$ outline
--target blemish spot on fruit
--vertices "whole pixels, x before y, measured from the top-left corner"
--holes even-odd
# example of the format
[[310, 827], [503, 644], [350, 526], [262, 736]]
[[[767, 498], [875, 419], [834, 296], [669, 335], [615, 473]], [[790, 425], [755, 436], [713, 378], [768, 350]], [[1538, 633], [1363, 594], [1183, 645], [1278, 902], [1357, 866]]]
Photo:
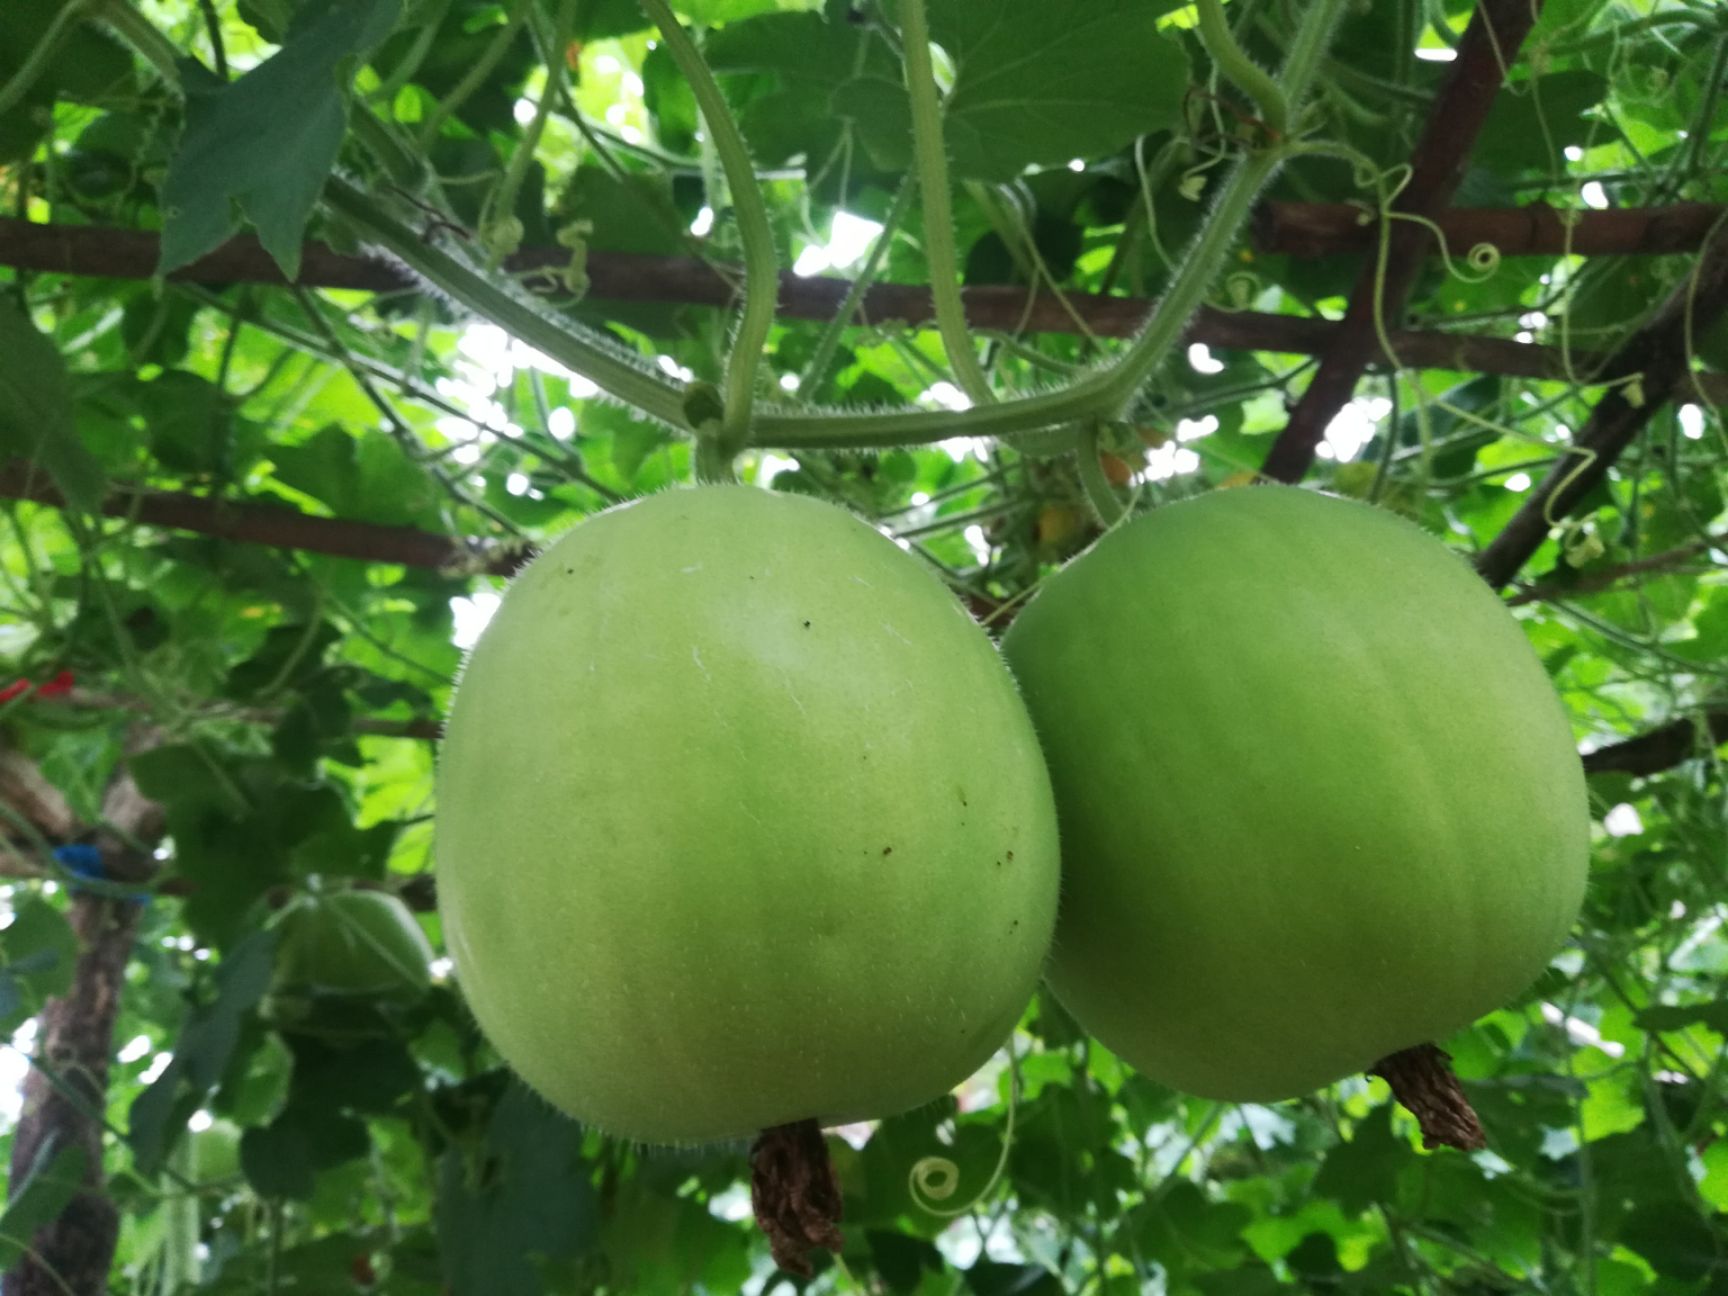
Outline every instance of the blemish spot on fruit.
[[893, 850], [892, 846], [885, 846], [880, 854], [885, 857], [891, 854]]
[[964, 787], [957, 787], [957, 792], [959, 800], [962, 807], [967, 807], [969, 804]]
[[1012, 850], [1008, 850], [1005, 855], [1006, 860], [1011, 863], [1014, 859], [1014, 853]]
[[803, 627], [807, 629], [811, 628], [812, 622], [807, 619], [802, 622]]

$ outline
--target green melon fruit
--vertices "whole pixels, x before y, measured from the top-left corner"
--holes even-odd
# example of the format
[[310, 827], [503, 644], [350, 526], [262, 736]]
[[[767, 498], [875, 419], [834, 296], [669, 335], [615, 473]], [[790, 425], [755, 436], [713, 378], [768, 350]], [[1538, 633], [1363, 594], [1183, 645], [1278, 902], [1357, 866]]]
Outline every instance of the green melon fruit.
[[304, 895], [291, 902], [273, 920], [279, 934], [271, 996], [272, 1012], [277, 1019], [290, 1022], [304, 1016], [316, 1001], [362, 1000], [403, 1007], [421, 998], [430, 986], [433, 951], [420, 926], [403, 903], [392, 894], [368, 889]]
[[183, 1170], [193, 1182], [202, 1185], [221, 1184], [237, 1180], [241, 1173], [239, 1148], [242, 1132], [241, 1128], [227, 1119], [217, 1118], [208, 1126], [190, 1132]]
[[1273, 1100], [1301, 1094], [1460, 1028], [1528, 986], [1562, 942], [1582, 902], [1589, 818], [1583, 778], [1565, 714], [1515, 620], [1464, 562], [1412, 524], [1367, 506], [1290, 487], [1227, 490], [1159, 509], [1111, 534], [1044, 584], [1003, 641], [1046, 751], [1063, 832], [1064, 898], [1048, 980], [1082, 1025], [1148, 1076], [1190, 1093], [1225, 1100]]
[[605, 1131], [654, 1143], [725, 1139], [811, 1118], [825, 1124], [895, 1113], [946, 1093], [1001, 1045], [1029, 998], [1048, 948], [1059, 876], [1054, 807], [1038, 743], [1006, 669], [980, 629], [931, 574], [869, 526], [824, 502], [736, 486], [666, 492], [592, 517], [558, 540], [515, 580], [465, 666], [448, 721], [437, 786], [436, 843], [441, 914], [459, 980], [481, 1027], [509, 1064], [555, 1105]]

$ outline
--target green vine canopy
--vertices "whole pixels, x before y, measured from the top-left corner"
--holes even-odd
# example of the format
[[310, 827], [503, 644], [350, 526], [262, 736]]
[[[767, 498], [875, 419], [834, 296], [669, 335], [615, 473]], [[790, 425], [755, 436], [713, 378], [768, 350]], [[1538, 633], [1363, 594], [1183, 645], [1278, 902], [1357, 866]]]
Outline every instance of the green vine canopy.
[[[1728, 784], [1719, 748], [1728, 738], [1728, 6], [1701, 0], [0, 0], [0, 913], [0, 1140], [12, 1168], [0, 1239], [5, 1294], [815, 1292], [1245, 1296], [1294, 1291], [1706, 1295], [1728, 1291]], [[431, 828], [440, 730], [465, 659], [512, 575], [553, 537], [625, 500], [723, 482], [837, 502], [891, 538], [997, 637], [1061, 565], [1141, 515], [1203, 493], [1296, 483], [1401, 514], [1458, 552], [1509, 607], [1563, 702], [1589, 779], [1593, 860], [1582, 920], [1535, 986], [1441, 1045], [1480, 1119], [1486, 1149], [1431, 1149], [1381, 1077], [1360, 1076], [1278, 1104], [1201, 1101], [1137, 1074], [1042, 991], [985, 1069], [934, 1105], [828, 1133], [844, 1239], [802, 1279], [783, 1275], [753, 1219], [746, 1147], [645, 1148], [566, 1120], [511, 1076], [464, 1004], [438, 911]], [[358, 891], [402, 902], [392, 948], [434, 955], [409, 988], [283, 986], [282, 914], [336, 911]], [[1526, 802], [1508, 786], [1481, 812], [1515, 824]], [[1338, 709], [1374, 682], [1330, 673]]]

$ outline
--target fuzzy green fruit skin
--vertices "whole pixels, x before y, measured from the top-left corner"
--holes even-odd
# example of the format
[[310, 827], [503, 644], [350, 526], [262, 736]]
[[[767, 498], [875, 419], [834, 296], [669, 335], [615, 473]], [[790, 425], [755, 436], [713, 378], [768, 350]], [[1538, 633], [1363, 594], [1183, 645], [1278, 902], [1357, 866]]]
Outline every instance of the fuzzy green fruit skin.
[[1082, 1025], [1148, 1076], [1197, 1096], [1257, 1102], [1296, 1096], [1369, 1066], [1386, 1054], [1447, 1035], [1514, 996], [1539, 974], [1574, 922], [1585, 886], [1589, 820], [1583, 776], [1565, 714], [1515, 620], [1463, 561], [1404, 519], [1356, 503], [1287, 487], [1251, 487], [1165, 507], [1115, 532], [1046, 583], [1003, 641], [1046, 750], [1063, 828], [1064, 898], [1048, 980]]
[[1001, 1045], [1033, 991], [1053, 930], [1059, 869], [1054, 806], [1036, 737], [1006, 669], [981, 630], [930, 574], [873, 529], [827, 503], [740, 487], [708, 487], [658, 495], [590, 518], [557, 541], [514, 582], [469, 659], [449, 716], [439, 772], [436, 843], [443, 928], [467, 999], [492, 1044], [531, 1085], [567, 1112], [613, 1134], [659, 1143], [726, 1139], [809, 1117], [826, 1124], [892, 1114], [942, 1095]]
[[279, 932], [273, 995], [352, 996], [384, 999], [396, 1003], [411, 1003], [425, 993], [431, 983], [430, 964], [434, 955], [429, 942], [407, 907], [396, 897], [380, 891], [352, 890], [297, 898], [275, 920]]

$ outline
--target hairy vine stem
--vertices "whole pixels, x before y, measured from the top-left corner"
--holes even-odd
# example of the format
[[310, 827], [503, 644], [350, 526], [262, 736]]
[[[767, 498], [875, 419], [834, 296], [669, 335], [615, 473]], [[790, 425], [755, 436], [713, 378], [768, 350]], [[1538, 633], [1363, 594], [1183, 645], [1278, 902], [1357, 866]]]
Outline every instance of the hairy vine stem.
[[924, 248], [938, 328], [944, 350], [962, 391], [975, 403], [989, 403], [994, 399], [967, 326], [959, 289], [959, 270], [955, 242], [949, 178], [942, 127], [942, 111], [935, 79], [924, 0], [901, 0], [900, 9], [905, 80], [910, 103], [914, 158], [924, 220]]
[[1231, 32], [1220, 0], [1198, 0], [1198, 32], [1206, 49], [1221, 73], [1254, 101], [1261, 121], [1276, 140], [1288, 132], [1288, 101], [1280, 86], [1242, 50]]
[[326, 184], [325, 203], [354, 226], [364, 239], [387, 250], [411, 270], [449, 296], [565, 366], [595, 382], [603, 390], [647, 415], [680, 428], [687, 427], [681, 389], [660, 375], [637, 365], [635, 358], [613, 350], [598, 339], [591, 339], [518, 299], [467, 260], [430, 243], [389, 214], [363, 192], [335, 176]]
[[1076, 448], [1079, 474], [1087, 501], [1106, 530], [1120, 522], [1129, 513], [1129, 507], [1121, 499], [1110, 482], [1102, 464], [1098, 420], [1090, 420], [1080, 434]]
[[[727, 363], [720, 434], [726, 459], [746, 445], [791, 449], [870, 448], [933, 442], [956, 436], [1012, 437], [1090, 418], [1117, 419], [1182, 336], [1227, 255], [1259, 191], [1287, 156], [1285, 145], [1253, 151], [1238, 164], [1147, 326], [1113, 363], [1063, 388], [961, 410], [918, 410], [857, 414], [754, 408], [755, 375], [774, 312], [777, 283], [772, 234], [748, 152], [709, 69], [664, 0], [641, 0], [660, 27], [704, 114], [731, 188], [747, 264], [744, 312]], [[650, 417], [685, 430], [691, 426], [682, 389], [625, 353], [524, 302], [462, 256], [432, 244], [355, 186], [333, 177], [325, 191], [326, 204], [431, 285]], [[1292, 108], [1303, 100], [1316, 74], [1333, 27], [1348, 0], [1316, 0], [1303, 15], [1281, 78], [1282, 95]]]
[[[1198, 240], [1193, 244], [1147, 326], [1113, 364], [1058, 390], [957, 411], [851, 415], [765, 414], [756, 420], [752, 444], [789, 448], [888, 446], [960, 436], [1010, 437], [1089, 417], [1120, 418], [1145, 381], [1180, 339], [1234, 243], [1258, 193], [1286, 157], [1282, 146], [1253, 151], [1238, 164], [1219, 196]], [[1280, 81], [1287, 104], [1299, 106], [1314, 79], [1334, 27], [1348, 0], [1315, 0], [1304, 12]]]
[[743, 305], [739, 323], [727, 357], [720, 437], [728, 457], [742, 449], [749, 439], [756, 378], [765, 343], [773, 322], [778, 290], [778, 266], [773, 236], [763, 196], [747, 146], [716, 81], [696, 45], [674, 15], [667, 0], [640, 0], [643, 8], [660, 29], [670, 53], [692, 90], [725, 176], [740, 237], [745, 268]]

